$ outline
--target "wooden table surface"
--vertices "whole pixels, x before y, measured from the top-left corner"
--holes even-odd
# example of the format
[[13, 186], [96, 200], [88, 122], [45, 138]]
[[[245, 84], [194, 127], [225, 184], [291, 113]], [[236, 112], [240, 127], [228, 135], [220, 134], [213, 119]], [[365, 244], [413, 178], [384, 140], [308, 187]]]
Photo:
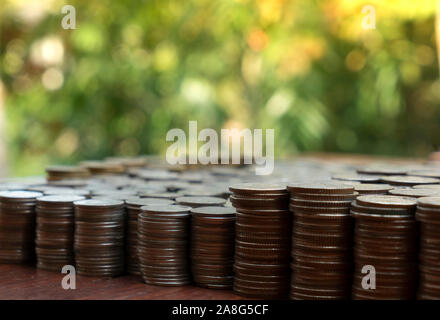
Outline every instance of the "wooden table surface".
[[16, 265], [0, 264], [0, 300], [32, 299], [51, 300], [60, 299], [79, 300], [90, 299], [94, 300], [101, 299], [115, 299], [122, 300], [126, 299], [135, 300], [170, 300], [174, 299], [178, 300], [182, 299], [187, 300], [233, 300], [244, 299], [234, 294], [231, 290], [223, 290], [207, 289], [194, 286], [168, 287], [151, 286], [143, 283], [140, 277], [128, 275], [109, 279], [104, 279], [92, 277], [76, 276], [76, 290], [64, 290], [61, 285], [62, 278], [66, 275], [59, 273], [41, 270], [29, 265]]

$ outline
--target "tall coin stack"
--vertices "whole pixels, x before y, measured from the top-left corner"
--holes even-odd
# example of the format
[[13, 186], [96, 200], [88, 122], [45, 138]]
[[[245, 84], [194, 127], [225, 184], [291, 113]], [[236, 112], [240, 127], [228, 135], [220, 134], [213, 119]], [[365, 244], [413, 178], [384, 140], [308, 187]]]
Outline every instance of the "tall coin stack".
[[414, 298], [417, 275], [417, 257], [418, 237], [417, 226], [414, 215], [416, 207], [416, 198], [384, 195], [364, 195], [358, 197], [352, 206], [351, 213], [355, 219], [354, 254], [355, 268], [352, 291], [352, 299], [376, 299], [381, 300], [410, 299]]
[[124, 233], [125, 219], [124, 202], [117, 200], [101, 200], [90, 199], [75, 202], [75, 235], [74, 244], [75, 258], [78, 274], [87, 276], [110, 277], [120, 275], [124, 270]]
[[4, 191], [0, 193], [0, 263], [21, 263], [30, 261], [34, 259], [35, 249], [34, 241], [35, 231], [35, 212], [36, 198], [41, 197], [43, 193], [26, 191]]
[[86, 199], [82, 196], [68, 195], [52, 195], [38, 198], [36, 209], [36, 244], [37, 268], [48, 270], [56, 271], [60, 272], [64, 265], [74, 265], [74, 253], [73, 249], [74, 235], [74, 207], [73, 202]]
[[236, 212], [234, 208], [216, 207], [202, 207], [191, 210], [191, 267], [194, 281], [197, 285], [209, 288], [219, 288], [217, 289], [231, 288], [233, 283], [234, 242], [235, 236], [235, 219]]
[[177, 286], [189, 284], [191, 280], [188, 251], [190, 224], [190, 207], [174, 205], [168, 206], [145, 206], [141, 207], [141, 212], [138, 218], [138, 255], [140, 272], [145, 283], [153, 285], [170, 286]]
[[233, 288], [236, 293], [249, 298], [280, 299], [287, 297], [290, 280], [289, 269], [289, 260], [291, 229], [291, 218], [288, 208], [288, 193], [284, 185], [276, 185], [265, 183], [244, 183], [231, 186], [229, 190], [233, 193], [230, 198], [232, 204], [236, 209], [237, 213], [235, 233], [236, 237], [234, 270], [235, 274]]
[[290, 195], [290, 209], [293, 213], [292, 249], [291, 253], [292, 261], [291, 265], [292, 271], [290, 299], [318, 300], [333, 300], [346, 299], [350, 297], [352, 273], [352, 219], [350, 215], [350, 205], [357, 195], [352, 186], [341, 183], [327, 181], [287, 185]]
[[166, 199], [142, 198], [130, 198], [126, 200], [127, 221], [126, 228], [126, 265], [128, 273], [138, 275], [140, 275], [138, 256], [137, 250], [138, 234], [138, 217], [141, 211], [140, 209], [142, 206], [155, 205], [170, 205], [174, 203], [174, 201]]
[[440, 197], [436, 196], [437, 197], [426, 197], [418, 199], [416, 218], [420, 223], [420, 242], [419, 265], [419, 285], [417, 297], [419, 299], [440, 300]]

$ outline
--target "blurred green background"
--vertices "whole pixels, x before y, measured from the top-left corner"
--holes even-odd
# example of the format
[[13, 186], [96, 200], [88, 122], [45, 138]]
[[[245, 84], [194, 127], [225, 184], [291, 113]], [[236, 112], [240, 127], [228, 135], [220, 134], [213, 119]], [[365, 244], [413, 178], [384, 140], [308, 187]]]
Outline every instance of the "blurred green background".
[[[306, 151], [341, 152], [409, 156], [426, 156], [440, 145], [440, 88], [435, 29], [436, 3], [430, 0], [372, 1], [342, 0], [313, 1], [263, 0], [188, 0], [184, 1], [152, 0], [141, 1], [93, 0], [88, 1], [0, 0], [0, 167], [3, 175], [40, 174], [49, 163], [73, 163], [85, 159], [98, 159], [111, 155], [132, 155], [164, 152], [169, 144], [165, 142], [166, 131], [175, 127], [187, 130], [189, 120], [198, 120], [198, 128], [275, 128], [276, 156], [284, 156]], [[67, 3], [76, 7], [76, 30], [63, 30], [61, 7]], [[364, 30], [362, 9], [368, 3], [376, 8], [376, 30]]]

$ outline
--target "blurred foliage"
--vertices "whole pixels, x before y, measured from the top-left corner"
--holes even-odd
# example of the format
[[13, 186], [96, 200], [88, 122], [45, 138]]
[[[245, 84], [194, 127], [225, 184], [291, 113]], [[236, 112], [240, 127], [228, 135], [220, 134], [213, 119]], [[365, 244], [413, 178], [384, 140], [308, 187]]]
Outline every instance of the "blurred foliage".
[[[4, 131], [12, 174], [40, 173], [47, 163], [71, 163], [84, 159], [96, 159], [111, 155], [131, 155], [164, 152], [168, 145], [165, 141], [166, 131], [175, 127], [187, 130], [188, 120], [198, 120], [198, 128], [275, 128], [275, 147], [278, 157], [302, 151], [335, 151], [391, 155], [424, 156], [440, 144], [440, 86], [435, 45], [435, 2], [428, 0], [373, 1], [343, 0], [312, 1], [264, 0], [195, 0], [179, 1], [167, 0], [123, 1], [111, 0], [69, 1], [76, 9], [76, 30], [64, 30], [61, 26], [63, 1], [2, 0], [0, 8], [0, 69], [6, 109], [6, 127]], [[371, 3], [376, 9], [376, 30], [362, 29], [362, 7]]]

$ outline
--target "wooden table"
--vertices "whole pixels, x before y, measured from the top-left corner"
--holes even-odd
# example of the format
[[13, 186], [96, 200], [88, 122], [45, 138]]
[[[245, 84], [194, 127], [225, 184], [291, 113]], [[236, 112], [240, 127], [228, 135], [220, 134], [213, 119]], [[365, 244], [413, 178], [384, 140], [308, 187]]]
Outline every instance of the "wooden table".
[[76, 276], [76, 290], [64, 290], [61, 285], [62, 278], [66, 275], [59, 273], [41, 270], [29, 265], [16, 265], [0, 264], [0, 300], [33, 299], [51, 300], [68, 299], [82, 300], [88, 299], [149, 300], [177, 300], [181, 299], [190, 300], [211, 300], [216, 299], [233, 300], [244, 299], [234, 294], [231, 290], [221, 290], [207, 289], [194, 286], [168, 287], [151, 286], [143, 283], [140, 277], [128, 275], [109, 279], [104, 279], [92, 277]]

